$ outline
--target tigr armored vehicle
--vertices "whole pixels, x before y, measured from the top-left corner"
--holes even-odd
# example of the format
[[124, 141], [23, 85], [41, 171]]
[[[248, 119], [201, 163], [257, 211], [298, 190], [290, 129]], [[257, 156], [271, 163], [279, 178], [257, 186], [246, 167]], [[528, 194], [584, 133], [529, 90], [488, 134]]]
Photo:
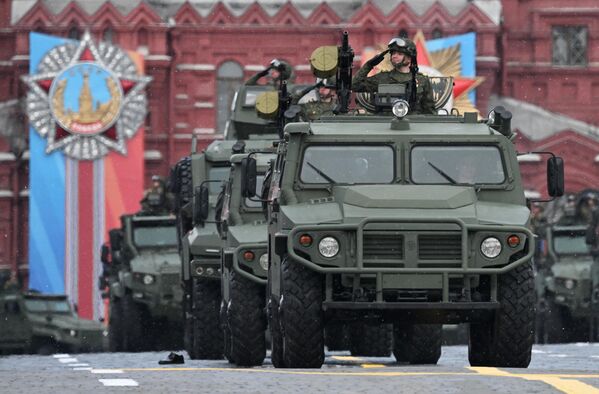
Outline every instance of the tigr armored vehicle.
[[104, 350], [105, 336], [106, 332], [101, 323], [89, 320], [80, 319], [72, 309], [66, 295], [52, 295], [29, 292], [23, 293], [16, 291], [0, 292], [0, 354], [15, 353], [28, 353], [51, 354], [55, 352], [79, 352], [100, 351]]
[[[481, 366], [525, 367], [529, 364], [534, 334], [535, 294], [532, 261], [535, 237], [526, 226], [529, 216], [509, 124], [512, 115], [498, 108], [489, 124], [478, 121], [475, 113], [462, 116], [409, 116], [402, 119], [385, 116], [340, 116], [310, 123], [295, 123], [285, 126], [286, 142], [279, 145], [268, 205], [269, 238], [268, 309], [273, 345], [273, 357], [283, 361], [278, 365], [292, 368], [321, 366], [323, 362], [323, 327], [329, 321], [349, 321], [394, 322], [394, 355], [398, 361], [413, 363], [436, 363], [441, 354], [441, 324], [470, 322], [469, 359], [471, 364]], [[549, 193], [556, 196], [563, 192], [563, 162], [558, 158], [550, 158], [548, 167]]]
[[[176, 207], [182, 266], [182, 278], [184, 293], [184, 338], [185, 348], [192, 359], [211, 359], [223, 357], [223, 341], [219, 318], [221, 297], [220, 292], [220, 254], [221, 242], [213, 219], [216, 199], [220, 190], [220, 183], [228, 178], [230, 163], [229, 159], [234, 152], [234, 147], [238, 140], [246, 140], [245, 145], [246, 153], [273, 146], [271, 140], [276, 139], [276, 126], [275, 122], [258, 118], [255, 113], [255, 101], [258, 94], [274, 89], [269, 86], [242, 86], [237, 92], [232, 104], [233, 112], [225, 132], [225, 140], [214, 142], [204, 151], [198, 153], [194, 142], [191, 156], [181, 159], [173, 169], [171, 176], [171, 190], [176, 196]], [[194, 208], [194, 194], [204, 183], [207, 187], [210, 195], [207, 216], [211, 220], [202, 220]]]
[[180, 274], [181, 266], [177, 249], [176, 222], [174, 216], [147, 216], [146, 211], [139, 214], [121, 216], [121, 227], [109, 231], [110, 243], [102, 247], [102, 259], [104, 271], [99, 283], [100, 289], [105, 291], [104, 296], [110, 299], [109, 323], [109, 347], [111, 351], [136, 351], [156, 349], [175, 346], [180, 342], [181, 335], [175, 335], [181, 324], [182, 309], [181, 311], [182, 293], [180, 286]]
[[250, 185], [242, 184], [242, 173], [247, 163], [247, 154], [236, 154], [231, 157], [231, 174], [221, 194], [218, 206], [223, 208], [217, 211], [218, 224], [223, 242], [221, 256], [221, 267], [222, 271], [221, 284], [222, 301], [221, 306], [221, 319], [224, 335], [225, 355], [229, 361], [244, 366], [262, 365], [266, 352], [265, 333], [266, 329], [265, 300], [265, 287], [268, 268], [267, 243], [267, 228], [261, 202], [255, 197], [261, 195], [264, 174], [274, 154], [260, 153], [251, 156], [257, 161], [257, 183]]

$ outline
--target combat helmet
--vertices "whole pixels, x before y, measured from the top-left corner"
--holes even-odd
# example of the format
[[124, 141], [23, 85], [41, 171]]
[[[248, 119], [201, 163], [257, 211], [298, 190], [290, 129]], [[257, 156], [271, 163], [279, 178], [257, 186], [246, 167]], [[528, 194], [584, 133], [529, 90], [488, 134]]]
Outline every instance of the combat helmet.
[[415, 43], [411, 40], [406, 38], [398, 37], [394, 37], [388, 44], [388, 50], [392, 52], [396, 51], [407, 55], [411, 57], [416, 57], [417, 53], [416, 47]]
[[292, 79], [293, 74], [293, 70], [291, 65], [288, 63], [284, 61], [274, 58], [270, 63], [270, 67], [279, 71], [280, 75], [278, 79], [284, 80], [288, 80]]

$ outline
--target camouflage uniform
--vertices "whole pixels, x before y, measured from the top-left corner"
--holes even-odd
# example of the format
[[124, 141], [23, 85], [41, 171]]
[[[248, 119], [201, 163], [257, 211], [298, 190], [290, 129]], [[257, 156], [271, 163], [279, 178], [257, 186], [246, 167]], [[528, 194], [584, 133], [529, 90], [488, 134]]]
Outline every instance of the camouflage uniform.
[[[367, 76], [372, 69], [374, 67], [367, 62], [358, 72], [352, 80], [352, 89], [357, 92], [365, 92], [374, 93], [378, 91], [378, 84], [391, 84], [400, 83], [407, 84], [411, 81], [412, 77], [411, 73], [403, 73], [396, 70], [385, 72], [380, 72], [370, 77]], [[432, 92], [432, 88], [428, 77], [423, 74], [419, 73], [416, 75], [417, 95], [417, 99], [415, 107], [410, 109], [410, 113], [435, 114], [435, 105]]]
[[324, 116], [330, 116], [334, 115], [333, 110], [335, 107], [336, 103], [332, 101], [328, 102], [318, 101], [312, 101], [301, 105], [302, 109], [301, 112], [301, 116], [302, 120], [307, 121], [311, 121], [316, 120]]

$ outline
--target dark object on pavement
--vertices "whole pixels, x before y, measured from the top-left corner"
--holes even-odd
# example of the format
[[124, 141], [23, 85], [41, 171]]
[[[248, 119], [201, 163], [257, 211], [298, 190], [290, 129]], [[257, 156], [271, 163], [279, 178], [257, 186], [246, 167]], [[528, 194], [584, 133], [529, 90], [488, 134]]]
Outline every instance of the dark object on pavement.
[[184, 364], [184, 357], [181, 355], [172, 352], [168, 355], [166, 360], [161, 360], [157, 363], [161, 365], [170, 364]]

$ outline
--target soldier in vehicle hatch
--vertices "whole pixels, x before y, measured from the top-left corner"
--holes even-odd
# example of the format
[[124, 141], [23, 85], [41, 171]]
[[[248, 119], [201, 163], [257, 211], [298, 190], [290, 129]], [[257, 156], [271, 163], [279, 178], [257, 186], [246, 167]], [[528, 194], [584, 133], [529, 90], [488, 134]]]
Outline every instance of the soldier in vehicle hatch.
[[[405, 38], [393, 38], [389, 43], [387, 49], [375, 56], [363, 65], [361, 69], [357, 72], [352, 82], [352, 89], [356, 92], [360, 92], [377, 93], [379, 84], [405, 84], [407, 88], [411, 85], [413, 78], [415, 78], [416, 91], [415, 98], [415, 102], [411, 104], [410, 113], [431, 114], [436, 113], [431, 84], [427, 76], [418, 72], [418, 68], [416, 60], [417, 54], [415, 42]], [[386, 53], [390, 53], [390, 60], [394, 68], [390, 71], [382, 71], [368, 78], [369, 72], [377, 65], [382, 62]]]
[[142, 209], [141, 215], [167, 215], [172, 211], [173, 205], [173, 198], [171, 194], [167, 193], [164, 182], [160, 176], [154, 175], [152, 178], [152, 186], [144, 191], [144, 196], [140, 202]]
[[316, 120], [323, 116], [330, 116], [334, 115], [333, 110], [337, 104], [336, 86], [335, 77], [322, 80], [322, 84], [318, 89], [317, 96], [318, 94], [318, 100], [308, 102], [301, 104], [301, 120], [308, 121]]
[[284, 61], [277, 59], [273, 59], [267, 68], [257, 73], [245, 82], [245, 86], [258, 85], [259, 80], [265, 76], [269, 76], [269, 79], [266, 84], [275, 85], [279, 85], [282, 81], [287, 80], [293, 80], [293, 69], [291, 65]]

